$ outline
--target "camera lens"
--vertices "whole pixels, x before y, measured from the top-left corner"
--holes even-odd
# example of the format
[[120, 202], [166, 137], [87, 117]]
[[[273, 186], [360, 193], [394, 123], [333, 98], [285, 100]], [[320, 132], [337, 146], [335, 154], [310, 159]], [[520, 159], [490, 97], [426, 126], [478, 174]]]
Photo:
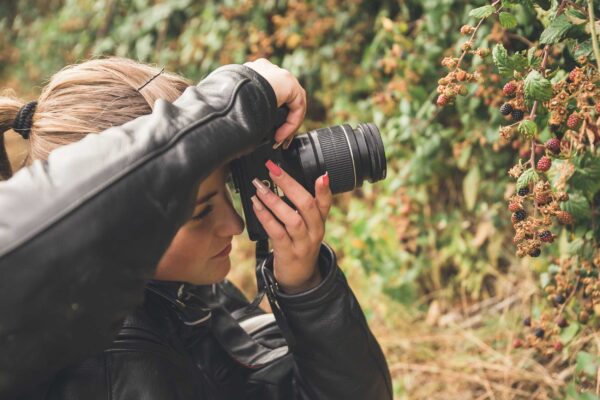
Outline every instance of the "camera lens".
[[328, 170], [330, 179], [330, 187], [333, 193], [347, 192], [361, 186], [364, 181], [374, 182], [384, 179], [386, 175], [386, 164], [384, 148], [380, 133], [377, 127], [373, 123], [360, 124], [354, 129], [348, 124], [339, 125], [313, 130], [296, 137], [292, 143], [290, 156], [296, 157], [304, 176], [309, 183]]

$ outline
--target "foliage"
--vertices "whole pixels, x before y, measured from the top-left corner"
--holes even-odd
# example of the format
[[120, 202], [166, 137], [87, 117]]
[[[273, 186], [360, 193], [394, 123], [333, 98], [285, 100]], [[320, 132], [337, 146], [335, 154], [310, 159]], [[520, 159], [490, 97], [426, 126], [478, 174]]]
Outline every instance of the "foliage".
[[[415, 317], [427, 310], [433, 298], [447, 309], [457, 304], [497, 296], [516, 265], [529, 265], [555, 289], [558, 272], [582, 266], [586, 275], [592, 268], [599, 228], [595, 221], [600, 185], [600, 162], [596, 152], [597, 115], [590, 108], [581, 140], [554, 157], [548, 173], [537, 171], [530, 161], [546, 150], [538, 145], [551, 138], [551, 103], [571, 70], [577, 66], [588, 81], [594, 76], [594, 61], [585, 1], [569, 1], [565, 12], [558, 13], [558, 1], [410, 0], [399, 2], [351, 0], [297, 1], [265, 0], [259, 7], [249, 0], [26, 0], [0, 3], [0, 74], [6, 86], [19, 87], [19, 93], [36, 95], [42, 82], [63, 66], [92, 56], [119, 55], [157, 64], [197, 81], [220, 65], [264, 56], [292, 71], [307, 89], [310, 104], [304, 129], [336, 124], [375, 121], [382, 131], [388, 163], [388, 179], [337, 198], [328, 227], [327, 239], [335, 249], [348, 275], [358, 267], [373, 291], [385, 293], [390, 304], [418, 305], [407, 310]], [[552, 227], [555, 244], [546, 245], [539, 259], [521, 261], [514, 254], [511, 214], [504, 205], [519, 188], [528, 187], [530, 203], [539, 182], [551, 184], [553, 194], [568, 193], [568, 201], [560, 202], [561, 211], [568, 211], [575, 220], [573, 225]], [[532, 118], [519, 119], [514, 126], [504, 125], [498, 138], [498, 129], [505, 121], [497, 110], [505, 101], [503, 83], [515, 81], [518, 94], [509, 98], [519, 110], [531, 111], [536, 100], [539, 104]], [[594, 316], [586, 326], [576, 321], [580, 306], [568, 305], [569, 328], [547, 337], [572, 337], [564, 342], [567, 347], [598, 323]], [[578, 88], [569, 92], [564, 112], [582, 111]], [[441, 79], [440, 60], [451, 72]], [[548, 45], [548, 61], [543, 69], [544, 46]], [[548, 302], [535, 325], [553, 305]], [[576, 382], [573, 393], [583, 386]]]

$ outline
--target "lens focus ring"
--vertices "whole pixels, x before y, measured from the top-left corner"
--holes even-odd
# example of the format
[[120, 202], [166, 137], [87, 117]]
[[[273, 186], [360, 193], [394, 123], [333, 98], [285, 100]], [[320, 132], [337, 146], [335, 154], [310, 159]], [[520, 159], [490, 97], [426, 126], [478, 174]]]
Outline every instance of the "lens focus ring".
[[356, 176], [355, 163], [348, 138], [344, 131], [344, 127], [352, 132], [352, 129], [348, 126], [343, 126], [339, 125], [335, 126], [316, 130], [310, 133], [318, 135], [319, 140], [323, 154], [325, 168], [330, 176], [331, 187], [332, 193], [339, 193], [349, 191], [354, 189], [356, 185]]

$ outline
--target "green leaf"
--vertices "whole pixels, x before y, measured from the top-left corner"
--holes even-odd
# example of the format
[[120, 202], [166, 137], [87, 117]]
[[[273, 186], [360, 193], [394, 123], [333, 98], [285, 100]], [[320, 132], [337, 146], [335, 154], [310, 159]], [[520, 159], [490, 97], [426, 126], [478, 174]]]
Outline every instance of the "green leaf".
[[481, 19], [486, 18], [493, 14], [496, 11], [494, 6], [490, 5], [486, 5], [472, 10], [470, 11], [469, 16], [475, 18]]
[[565, 14], [561, 14], [561, 15], [554, 19], [551, 23], [542, 33], [540, 37], [540, 44], [553, 44], [559, 42], [566, 34], [573, 25], [569, 21]]
[[590, 216], [590, 206], [588, 200], [580, 193], [575, 192], [569, 194], [569, 199], [565, 202], [561, 203], [561, 209], [570, 213], [577, 220], [587, 220]]
[[580, 326], [577, 322], [571, 322], [570, 325], [565, 328], [560, 334], [560, 339], [563, 344], [568, 344], [577, 334], [579, 332]]
[[499, 19], [502, 26], [507, 29], [511, 29], [517, 26], [517, 21], [516, 17], [512, 14], [507, 12], [501, 12], [499, 15]]
[[527, 54], [527, 58], [529, 66], [533, 69], [537, 69], [540, 66], [541, 62], [541, 58], [534, 55], [537, 49], [533, 47], [528, 50]]
[[522, 120], [519, 124], [517, 129], [519, 133], [520, 134], [526, 139], [532, 139], [537, 133], [537, 126], [535, 122], [531, 120]]
[[496, 65], [501, 75], [510, 76], [512, 75], [513, 71], [507, 51], [502, 44], [498, 44], [493, 48], [492, 55], [494, 64]]
[[524, 86], [526, 98], [530, 100], [546, 101], [552, 98], [553, 93], [552, 89], [552, 85], [549, 80], [543, 77], [540, 72], [533, 70], [526, 76], [525, 82], [525, 86]]
[[582, 238], [578, 238], [573, 240], [573, 241], [568, 243], [567, 249], [567, 253], [570, 255], [576, 255], [580, 253], [583, 248], [585, 243], [583, 239]]
[[528, 187], [530, 183], [534, 183], [538, 181], [539, 180], [539, 176], [537, 172], [533, 169], [531, 168], [522, 173], [519, 177], [516, 184], [518, 190], [519, 189], [524, 187]]
[[523, 55], [519, 54], [514, 54], [510, 59], [509, 61], [510, 65], [513, 69], [518, 71], [521, 72], [525, 70], [528, 66], [528, 62], [527, 58]]
[[463, 194], [465, 201], [466, 206], [469, 211], [473, 210], [475, 206], [479, 190], [480, 176], [479, 168], [475, 167], [472, 167], [466, 176], [463, 182]]
[[596, 355], [591, 354], [583, 351], [581, 351], [577, 354], [576, 369], [577, 372], [583, 372], [591, 377], [596, 377], [597, 370], [600, 363], [600, 358]]

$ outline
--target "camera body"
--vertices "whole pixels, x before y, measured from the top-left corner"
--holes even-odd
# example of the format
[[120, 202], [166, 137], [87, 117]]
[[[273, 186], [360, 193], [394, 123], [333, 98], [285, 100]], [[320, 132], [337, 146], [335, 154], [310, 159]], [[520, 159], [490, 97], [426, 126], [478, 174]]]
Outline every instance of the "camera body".
[[278, 189], [268, 174], [265, 164], [269, 159], [280, 166], [314, 196], [314, 184], [316, 179], [327, 171], [329, 176], [330, 188], [333, 194], [350, 191], [361, 186], [365, 179], [372, 182], [384, 179], [386, 175], [386, 163], [383, 143], [378, 128], [372, 123], [359, 124], [354, 128], [347, 124], [317, 129], [295, 136], [287, 149], [273, 149], [273, 142], [266, 142], [260, 145], [251, 153], [235, 160], [231, 164], [232, 176], [236, 191], [240, 196], [249, 237], [254, 241], [268, 240], [268, 236], [253, 211], [251, 197], [257, 192], [251, 180], [257, 178], [278, 195], [290, 206], [295, 207]]

